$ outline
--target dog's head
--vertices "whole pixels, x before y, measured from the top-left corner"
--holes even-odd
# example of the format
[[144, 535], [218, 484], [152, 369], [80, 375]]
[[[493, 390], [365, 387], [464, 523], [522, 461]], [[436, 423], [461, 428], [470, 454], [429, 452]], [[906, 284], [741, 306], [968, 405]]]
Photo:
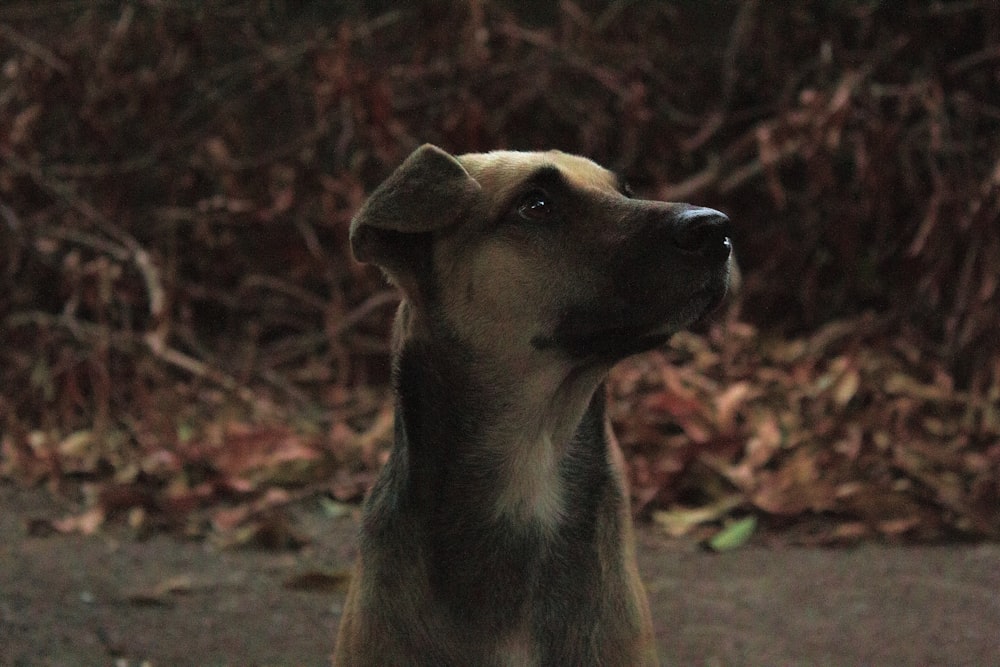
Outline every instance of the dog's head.
[[372, 195], [353, 220], [350, 241], [357, 260], [379, 265], [403, 291], [418, 322], [417, 330], [433, 335], [443, 326], [446, 333], [485, 353], [554, 354], [575, 362], [609, 363], [663, 343], [670, 335], [701, 317], [723, 297], [728, 282], [730, 250], [727, 218], [716, 210], [633, 198], [618, 177], [589, 160], [555, 151], [536, 153], [503, 151], [454, 157], [427, 144], [416, 150]]

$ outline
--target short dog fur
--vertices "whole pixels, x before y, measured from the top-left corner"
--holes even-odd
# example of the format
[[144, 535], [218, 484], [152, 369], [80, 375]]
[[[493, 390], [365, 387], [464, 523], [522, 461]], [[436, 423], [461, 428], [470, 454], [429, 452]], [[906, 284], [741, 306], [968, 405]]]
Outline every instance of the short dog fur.
[[711, 209], [634, 199], [617, 176], [586, 159], [558, 152], [497, 152], [454, 156], [427, 144], [416, 150], [372, 195], [351, 223], [351, 245], [357, 260], [378, 265], [403, 292], [394, 332], [395, 441], [391, 456], [365, 504], [359, 556], [341, 622], [333, 663], [348, 666], [485, 666], [576, 665], [620, 667], [657, 664], [648, 602], [638, 573], [621, 459], [606, 421], [603, 380], [614, 362], [658, 345], [717, 305], [727, 287], [730, 251], [726, 216]]

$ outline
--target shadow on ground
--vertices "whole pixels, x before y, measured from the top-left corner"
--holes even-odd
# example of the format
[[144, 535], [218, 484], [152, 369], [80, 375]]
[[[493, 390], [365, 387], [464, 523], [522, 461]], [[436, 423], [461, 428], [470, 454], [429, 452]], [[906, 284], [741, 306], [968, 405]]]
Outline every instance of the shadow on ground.
[[[316, 508], [300, 507], [295, 522], [313, 541], [299, 553], [215, 549], [203, 542], [185, 542], [163, 534], [141, 542], [112, 530], [95, 537], [66, 536], [30, 537], [24, 527], [31, 518], [57, 516], [64, 512], [44, 492], [19, 490], [0, 483], [0, 665], [40, 665], [268, 665], [307, 666], [327, 664], [344, 591], [308, 585], [302, 590], [288, 587], [319, 573], [338, 573], [349, 564], [354, 548], [354, 521], [350, 518], [328, 519]], [[649, 530], [640, 530], [640, 565], [650, 592], [661, 655], [665, 665], [987, 665], [1000, 660], [1000, 545], [930, 547], [861, 546], [853, 549], [829, 550], [752, 546], [725, 554], [704, 553], [690, 543], [665, 540]]]

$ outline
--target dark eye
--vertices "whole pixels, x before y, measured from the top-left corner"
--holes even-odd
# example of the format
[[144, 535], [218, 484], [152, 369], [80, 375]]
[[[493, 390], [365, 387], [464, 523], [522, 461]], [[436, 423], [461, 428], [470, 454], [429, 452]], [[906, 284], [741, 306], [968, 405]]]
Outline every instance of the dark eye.
[[527, 220], [538, 221], [546, 219], [553, 212], [553, 207], [546, 193], [539, 190], [534, 190], [525, 195], [521, 200], [518, 206], [517, 210], [520, 215]]

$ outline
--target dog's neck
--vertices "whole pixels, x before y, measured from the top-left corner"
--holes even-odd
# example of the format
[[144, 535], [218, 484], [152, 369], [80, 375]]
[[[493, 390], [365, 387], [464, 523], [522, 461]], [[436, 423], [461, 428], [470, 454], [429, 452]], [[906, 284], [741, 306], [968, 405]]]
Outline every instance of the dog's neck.
[[[414, 336], [397, 341], [395, 374], [397, 432], [396, 455], [407, 459], [407, 486], [414, 499], [433, 504], [438, 512], [443, 501], [452, 504], [455, 510], [488, 522], [510, 521], [537, 526], [545, 533], [556, 532], [567, 516], [567, 503], [576, 503], [573, 487], [568, 489], [564, 467], [572, 460], [577, 474], [579, 461], [587, 461], [594, 478], [585, 480], [588, 485], [607, 478], [607, 443], [603, 435], [604, 403], [602, 383], [605, 368], [575, 368], [532, 352], [536, 359], [518, 358], [512, 353], [491, 355], [439, 334]], [[598, 430], [598, 434], [580, 435], [581, 429]], [[579, 474], [574, 475], [574, 486], [581, 480]]]
[[[434, 595], [458, 619], [479, 629], [484, 637], [508, 636], [538, 590], [577, 590], [576, 574], [597, 568], [598, 530], [607, 531], [623, 500], [609, 461], [604, 426], [604, 396], [599, 379], [566, 379], [567, 384], [531, 401], [539, 380], [508, 373], [484, 373], [480, 357], [454, 341], [411, 339], [402, 342], [395, 358], [394, 381], [397, 394], [395, 443], [391, 457], [369, 501], [368, 532], [395, 531], [424, 567]], [[575, 563], [573, 581], [560, 581], [566, 561]], [[556, 407], [563, 398], [567, 406]]]

